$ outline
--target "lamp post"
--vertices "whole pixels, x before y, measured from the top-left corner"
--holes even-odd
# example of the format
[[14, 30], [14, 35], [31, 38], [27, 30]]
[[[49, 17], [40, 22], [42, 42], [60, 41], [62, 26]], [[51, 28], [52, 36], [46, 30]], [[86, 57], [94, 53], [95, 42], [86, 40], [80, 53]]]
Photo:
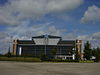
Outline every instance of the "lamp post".
[[8, 57], [12, 56], [11, 55], [11, 48], [12, 40], [12, 36], [10, 36], [9, 44], [8, 53]]
[[48, 43], [48, 35], [46, 35], [48, 34], [44, 35], [45, 47], [45, 56], [46, 54], [46, 46]]
[[75, 48], [73, 48], [72, 51], [73, 51], [73, 55], [72, 56], [73, 60], [75, 60]]

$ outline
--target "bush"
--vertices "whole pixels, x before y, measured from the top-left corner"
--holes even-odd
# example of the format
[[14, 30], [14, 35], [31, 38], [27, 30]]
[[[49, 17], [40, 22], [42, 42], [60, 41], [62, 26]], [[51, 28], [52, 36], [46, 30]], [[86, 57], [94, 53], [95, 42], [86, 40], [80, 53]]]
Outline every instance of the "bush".
[[42, 61], [47, 61], [48, 59], [48, 57], [44, 54], [42, 54], [40, 58]]
[[53, 62], [78, 62], [80, 61], [74, 60], [68, 60], [56, 59], [50, 59], [46, 61]]
[[99, 62], [99, 60], [94, 60], [94, 62]]

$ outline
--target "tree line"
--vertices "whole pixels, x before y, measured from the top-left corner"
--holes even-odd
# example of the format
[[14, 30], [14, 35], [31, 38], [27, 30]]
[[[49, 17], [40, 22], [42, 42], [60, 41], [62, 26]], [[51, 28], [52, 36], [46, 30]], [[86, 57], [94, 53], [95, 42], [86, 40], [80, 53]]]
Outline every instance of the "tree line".
[[100, 48], [99, 47], [95, 48], [91, 48], [91, 44], [88, 40], [84, 45], [84, 59], [88, 60], [92, 60], [91, 59], [94, 55], [95, 59], [93, 60], [99, 61], [100, 59]]

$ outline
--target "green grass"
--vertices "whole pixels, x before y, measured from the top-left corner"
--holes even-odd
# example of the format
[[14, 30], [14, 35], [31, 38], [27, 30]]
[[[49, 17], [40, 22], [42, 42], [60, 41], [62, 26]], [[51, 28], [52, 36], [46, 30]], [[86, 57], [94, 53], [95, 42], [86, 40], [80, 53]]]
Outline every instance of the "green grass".
[[80, 61], [80, 63], [94, 63], [94, 61], [92, 60], [89, 60], [85, 61]]
[[16, 61], [29, 62], [40, 62], [42, 61], [38, 58], [26, 57], [0, 57], [0, 61]]

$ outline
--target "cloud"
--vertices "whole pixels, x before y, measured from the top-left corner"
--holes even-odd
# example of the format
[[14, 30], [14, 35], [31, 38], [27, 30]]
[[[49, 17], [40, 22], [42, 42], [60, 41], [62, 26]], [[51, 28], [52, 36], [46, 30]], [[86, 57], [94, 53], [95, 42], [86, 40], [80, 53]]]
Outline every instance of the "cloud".
[[91, 36], [89, 35], [81, 35], [76, 38], [78, 39], [88, 41], [89, 40], [93, 40]]
[[78, 7], [79, 5], [83, 3], [83, 0], [72, 0], [74, 1], [68, 0], [48, 0], [47, 10], [50, 12], [54, 12], [63, 11], [68, 11]]
[[100, 32], [97, 32], [93, 34], [92, 37], [93, 39], [97, 39], [100, 40]]
[[10, 36], [5, 32], [0, 32], [0, 39], [4, 39], [6, 36]]
[[82, 23], [86, 23], [93, 22], [93, 23], [97, 21], [100, 21], [100, 8], [94, 5], [89, 7], [88, 8], [88, 9], [85, 13], [81, 20]]
[[83, 40], [83, 44], [84, 43], [87, 41], [89, 41], [90, 42], [92, 46], [90, 47], [95, 48], [100, 46], [100, 32], [95, 32], [97, 33], [94, 33], [90, 35], [82, 35], [77, 37], [77, 39], [79, 39]]
[[9, 35], [5, 32], [0, 32], [0, 53], [7, 53], [10, 41], [10, 39]]
[[20, 24], [24, 19], [24, 21], [31, 18], [31, 19], [35, 19], [34, 20], [38, 18], [39, 17], [46, 15], [44, 14], [54, 13], [58, 13], [62, 12], [69, 11], [78, 7], [83, 3], [83, 0], [8, 0], [8, 2], [2, 6], [0, 8], [0, 24], [9, 25], [20, 25]]
[[8, 27], [6, 31], [7, 31], [9, 35], [12, 35], [15, 40], [16, 38], [19, 39], [29, 39], [33, 36], [40, 35], [48, 34], [53, 35], [61, 35], [62, 34], [64, 30], [63, 29], [59, 29], [57, 28], [53, 25], [52, 24], [54, 23], [50, 22], [49, 22], [42, 24], [31, 25], [29, 26], [28, 22], [29, 24], [28, 20], [27, 23], [25, 20], [25, 23], [24, 21], [22, 25], [20, 25], [13, 27]]
[[82, 35], [77, 37], [78, 39], [85, 40], [100, 40], [100, 32], [96, 32], [90, 35]]
[[0, 12], [0, 24], [5, 25], [11, 25], [12, 26], [16, 24], [16, 25], [20, 24], [20, 21], [15, 18], [15, 17], [8, 13], [7, 15], [7, 12]]
[[68, 11], [72, 9], [76, 8], [81, 4], [83, 3], [83, 0], [73, 0], [75, 1], [67, 0], [17, 0], [13, 1], [15, 0], [10, 0], [11, 5], [9, 5], [13, 8], [16, 8], [16, 11], [18, 11], [25, 14], [37, 14], [37, 15], [51, 12], [57, 12]]
[[70, 40], [75, 40], [76, 39], [76, 35], [73, 31], [72, 33], [70, 33], [63, 35], [63, 39], [64, 39], [67, 40], [65, 39]]

